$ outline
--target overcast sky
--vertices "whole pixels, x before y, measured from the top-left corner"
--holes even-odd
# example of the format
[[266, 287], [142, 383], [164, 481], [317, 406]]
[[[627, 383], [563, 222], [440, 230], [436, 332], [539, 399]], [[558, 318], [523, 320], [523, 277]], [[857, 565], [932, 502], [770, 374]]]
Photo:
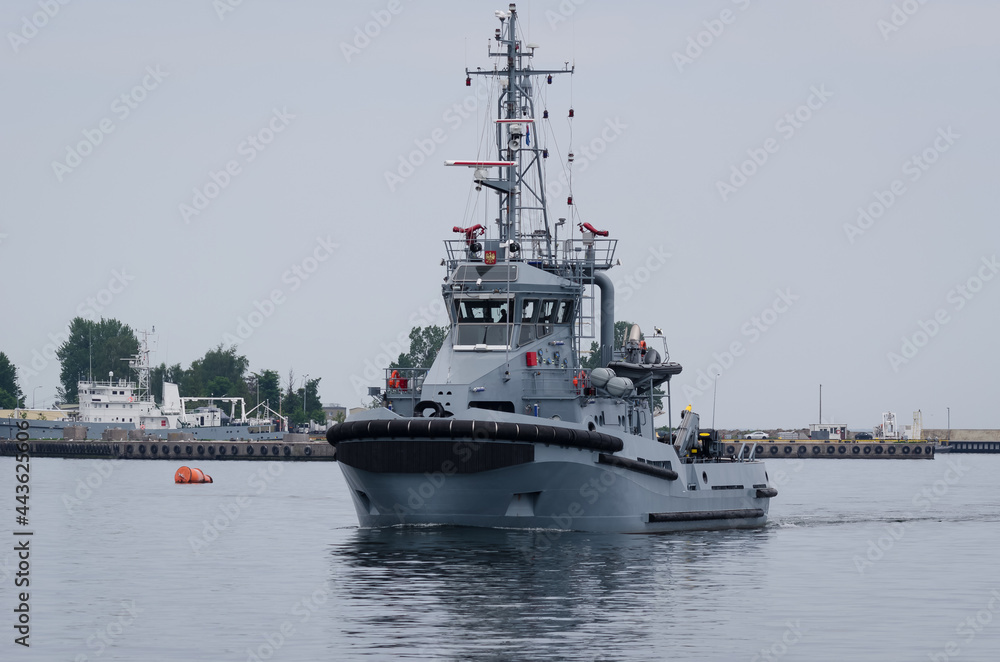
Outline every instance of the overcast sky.
[[[999, 427], [997, 325], [1000, 300], [997, 157], [1000, 146], [1000, 4], [990, 0], [921, 3], [883, 0], [615, 2], [538, 0], [518, 3], [539, 67], [576, 66], [576, 75], [555, 80], [549, 99], [554, 131], [564, 131], [571, 103], [575, 152], [574, 197], [583, 219], [619, 238], [618, 318], [662, 327], [684, 372], [674, 381], [675, 410], [691, 402], [712, 423], [712, 380], [718, 374], [717, 427], [800, 427], [817, 421], [819, 384], [823, 384], [823, 420], [871, 429], [888, 409], [906, 423], [921, 409], [925, 427], [962, 427]], [[322, 401], [358, 406], [366, 376], [416, 323], [440, 322], [441, 241], [466, 220], [470, 173], [440, 163], [475, 156], [481, 109], [465, 84], [464, 67], [493, 67], [486, 53], [497, 2], [276, 2], [270, 1], [74, 2], [9, 0], [1, 5], [3, 102], [0, 106], [0, 248], [4, 291], [0, 346], [19, 366], [27, 402], [51, 403], [60, 373], [50, 345], [75, 315], [112, 317], [158, 335], [154, 362], [189, 364], [214, 346], [236, 340], [254, 369], [321, 377]]]

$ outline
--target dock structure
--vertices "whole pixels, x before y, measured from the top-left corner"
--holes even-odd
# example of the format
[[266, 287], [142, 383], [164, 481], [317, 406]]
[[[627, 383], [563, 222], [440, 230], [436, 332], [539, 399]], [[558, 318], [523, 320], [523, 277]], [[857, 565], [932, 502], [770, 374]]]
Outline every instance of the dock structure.
[[336, 461], [336, 449], [324, 440], [311, 440], [306, 434], [286, 434], [284, 440], [254, 441], [241, 440], [225, 441], [214, 441], [179, 438], [164, 440], [104, 440], [98, 441], [76, 440], [29, 440], [22, 442], [11, 440], [0, 441], [0, 456], [13, 456], [18, 454], [18, 444], [27, 444], [30, 457], [52, 457], [82, 459], [189, 460], [219, 460], [232, 461], [241, 460], [286, 461]]
[[939, 452], [972, 453], [991, 453], [996, 454], [1000, 453], [1000, 441], [976, 441], [955, 440], [951, 441], [942, 441], [938, 448]]
[[730, 439], [721, 441], [725, 455], [744, 456], [753, 451], [755, 459], [765, 460], [780, 459], [934, 459], [936, 443], [927, 440], [907, 441], [883, 440], [788, 440], [776, 439], [748, 440]]

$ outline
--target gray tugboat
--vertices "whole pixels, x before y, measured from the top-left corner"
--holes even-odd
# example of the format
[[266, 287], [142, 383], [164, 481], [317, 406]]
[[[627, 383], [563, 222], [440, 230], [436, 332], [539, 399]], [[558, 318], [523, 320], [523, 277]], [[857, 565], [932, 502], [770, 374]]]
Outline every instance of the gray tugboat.
[[[612, 267], [617, 240], [579, 220], [570, 196], [567, 207], [577, 231], [559, 241], [562, 220], [550, 226], [542, 162], [547, 158], [548, 110], [541, 106], [538, 86], [574, 69], [533, 69], [534, 46], [520, 42], [515, 4], [497, 13], [494, 70], [467, 70], [467, 86], [475, 75], [491, 79], [497, 111], [495, 122], [496, 158], [445, 162], [473, 169], [476, 192], [485, 188], [497, 194], [486, 213], [495, 220], [495, 230], [470, 220], [452, 229], [461, 237], [447, 242], [443, 294], [451, 329], [430, 369], [392, 371], [376, 393], [382, 404], [328, 430], [363, 528], [427, 524], [641, 533], [697, 529], [748, 528], [764, 526], [770, 498], [776, 496], [762, 462], [754, 460], [755, 441], [725, 458], [714, 431], [700, 429], [698, 415], [687, 408], [661, 438], [653, 422], [656, 386], [664, 385], [669, 419], [671, 379], [682, 367], [647, 344], [639, 328], [634, 326], [620, 348], [614, 341], [614, 287], [606, 272]], [[580, 369], [581, 342], [592, 334], [597, 293], [600, 301], [599, 366], [591, 370]]]

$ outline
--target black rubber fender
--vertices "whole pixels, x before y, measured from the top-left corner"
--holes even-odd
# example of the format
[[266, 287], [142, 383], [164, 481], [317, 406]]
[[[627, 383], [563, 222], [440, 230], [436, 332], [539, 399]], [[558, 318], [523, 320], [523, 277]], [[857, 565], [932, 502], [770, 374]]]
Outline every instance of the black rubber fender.
[[410, 420], [400, 419], [402, 420], [390, 420], [386, 427], [386, 435], [393, 439], [406, 438], [412, 438], [409, 432]]
[[551, 444], [556, 441], [556, 436], [555, 428], [548, 426], [536, 426], [538, 430], [538, 435], [537, 439], [539, 443]]
[[455, 420], [450, 422], [450, 435], [453, 439], [464, 438], [473, 438], [474, 422], [470, 420]]
[[538, 441], [538, 426], [533, 424], [519, 423], [515, 424], [517, 429], [516, 438], [529, 443], [534, 443]]
[[560, 444], [571, 444], [575, 441], [575, 437], [573, 434], [573, 430], [560, 427], [552, 427], [555, 440], [555, 443]]
[[476, 440], [496, 440], [497, 436], [497, 423], [494, 421], [489, 421], [475, 420], [473, 423], [473, 435]]
[[518, 425], [514, 423], [504, 422], [499, 422], [497, 425], [497, 438], [499, 439], [511, 441], [519, 440], [518, 429]]
[[611, 452], [617, 452], [623, 449], [623, 442], [619, 438], [603, 433], [569, 427], [484, 420], [464, 420], [414, 417], [410, 419], [396, 419], [350, 422], [331, 427], [327, 432], [327, 441], [335, 446], [342, 441], [386, 438], [394, 440], [402, 438], [460, 440], [467, 439], [484, 440], [497, 440], [522, 443], [538, 443], [555, 444]]
[[327, 435], [333, 434], [338, 437], [331, 443], [347, 438], [361, 438], [363, 434], [362, 426], [367, 427], [368, 421], [348, 421], [340, 424], [331, 428]]

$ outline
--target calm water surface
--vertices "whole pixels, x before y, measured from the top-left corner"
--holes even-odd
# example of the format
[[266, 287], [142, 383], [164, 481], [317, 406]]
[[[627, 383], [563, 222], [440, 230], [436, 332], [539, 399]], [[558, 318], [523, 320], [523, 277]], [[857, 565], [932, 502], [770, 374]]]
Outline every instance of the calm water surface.
[[[771, 521], [764, 530], [639, 536], [425, 528], [360, 531], [338, 466], [328, 463], [197, 462], [216, 479], [213, 485], [173, 485], [174, 462], [36, 459], [31, 462], [31, 649], [14, 645], [15, 556], [9, 543], [0, 548], [1, 660], [553, 660], [1000, 660], [1000, 456], [942, 455], [933, 461], [774, 460], [767, 465], [780, 494], [771, 504]], [[14, 460], [0, 457], [0, 493], [6, 506], [0, 533], [14, 540]]]

